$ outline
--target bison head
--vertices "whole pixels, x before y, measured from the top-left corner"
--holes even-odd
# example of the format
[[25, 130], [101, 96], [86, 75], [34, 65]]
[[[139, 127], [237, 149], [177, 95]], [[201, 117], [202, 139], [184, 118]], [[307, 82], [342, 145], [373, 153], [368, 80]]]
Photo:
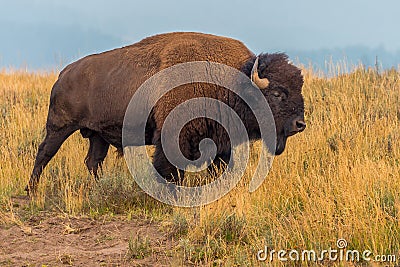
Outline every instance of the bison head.
[[280, 155], [285, 149], [287, 138], [297, 133], [301, 132], [305, 129], [306, 125], [304, 121], [304, 101], [301, 92], [303, 84], [303, 78], [300, 69], [288, 62], [288, 57], [284, 54], [262, 54], [249, 62], [248, 67], [248, 73], [254, 86], [258, 87], [266, 98], [269, 104], [275, 120], [277, 138], [276, 143], [275, 154]]

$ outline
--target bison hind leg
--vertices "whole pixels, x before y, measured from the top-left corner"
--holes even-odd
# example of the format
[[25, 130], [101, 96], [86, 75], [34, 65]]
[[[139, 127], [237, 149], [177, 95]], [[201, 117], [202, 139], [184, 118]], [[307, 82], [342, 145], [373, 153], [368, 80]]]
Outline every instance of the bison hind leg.
[[52, 125], [48, 124], [46, 128], [46, 136], [43, 142], [39, 146], [35, 161], [33, 170], [28, 184], [25, 189], [28, 194], [35, 194], [39, 180], [41, 174], [43, 170], [48, 163], [57, 152], [63, 143], [73, 132], [77, 130], [77, 127], [73, 125], [68, 125], [63, 127], [57, 128]]
[[81, 127], [80, 132], [83, 138], [88, 138], [94, 134], [96, 132], [94, 131], [93, 131], [87, 128], [82, 128]]
[[82, 137], [83, 135], [88, 136], [89, 140], [90, 143], [89, 148], [87, 155], [85, 159], [85, 163], [90, 173], [93, 174], [96, 180], [98, 179], [98, 169], [102, 170], [101, 169], [102, 162], [103, 162], [107, 154], [109, 147], [109, 143], [102, 138], [98, 133], [90, 130], [81, 130]]

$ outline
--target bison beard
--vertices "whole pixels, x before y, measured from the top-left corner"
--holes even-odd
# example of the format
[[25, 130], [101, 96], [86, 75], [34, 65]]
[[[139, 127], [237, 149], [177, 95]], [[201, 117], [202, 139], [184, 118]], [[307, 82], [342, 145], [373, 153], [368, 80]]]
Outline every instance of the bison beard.
[[[250, 78], [254, 86], [260, 89], [270, 105], [275, 120], [277, 136], [277, 147], [272, 149], [278, 155], [284, 151], [287, 137], [304, 130], [304, 104], [301, 92], [303, 80], [300, 70], [288, 62], [287, 56], [283, 54], [262, 54], [257, 57], [241, 42], [233, 39], [201, 33], [180, 32], [152, 36], [132, 45], [83, 58], [69, 65], [62, 71], [52, 89], [46, 127], [46, 137], [39, 147], [31, 177], [26, 188], [28, 192], [34, 192], [43, 169], [56, 153], [64, 141], [76, 130], [80, 130], [83, 137], [89, 139], [90, 146], [85, 161], [88, 169], [97, 179], [98, 170], [107, 154], [110, 144], [122, 152], [122, 129], [125, 112], [131, 98], [142, 83], [158, 72], [176, 64], [195, 61], [211, 61], [227, 65], [243, 72]], [[166, 159], [161, 147], [160, 134], [165, 119], [173, 108], [182, 101], [196, 97], [211, 97], [223, 102], [236, 111], [244, 123], [251, 140], [260, 138], [257, 124], [248, 109], [238, 97], [218, 86], [195, 83], [182, 86], [158, 102], [151, 114], [146, 127], [146, 145], [155, 145], [154, 166], [166, 178], [183, 177], [183, 171], [179, 173]], [[231, 153], [229, 139], [223, 129], [214, 122], [202, 118], [192, 121], [181, 131], [180, 144], [183, 154], [189, 159], [196, 159], [198, 155], [198, 145], [202, 138], [211, 138], [217, 144], [217, 156], [214, 160], [228, 161]]]

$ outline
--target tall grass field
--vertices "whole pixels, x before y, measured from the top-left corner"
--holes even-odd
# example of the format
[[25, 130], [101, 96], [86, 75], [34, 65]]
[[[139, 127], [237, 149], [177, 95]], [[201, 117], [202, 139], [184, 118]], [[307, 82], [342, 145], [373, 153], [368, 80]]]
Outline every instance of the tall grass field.
[[[38, 194], [23, 211], [15, 211], [14, 198], [25, 194], [24, 190], [31, 173], [38, 146], [44, 138], [47, 113], [51, 88], [57, 78], [58, 72], [31, 72], [2, 70], [0, 76], [0, 225], [23, 224], [26, 217], [30, 214], [47, 211], [75, 216], [89, 216], [96, 218], [105, 215], [144, 218], [157, 222], [161, 232], [175, 242], [173, 248], [168, 252], [175, 265], [236, 266], [295, 266], [302, 265], [315, 266], [322, 265], [341, 266], [378, 265], [385, 264], [376, 255], [396, 255], [396, 261], [389, 264], [400, 264], [400, 72], [394, 69], [380, 72], [358, 66], [348, 72], [342, 71], [343, 66], [332, 66], [332, 73], [327, 77], [304, 67], [303, 73], [305, 80], [303, 91], [307, 127], [305, 131], [288, 139], [287, 148], [282, 155], [275, 157], [272, 168], [261, 187], [253, 193], [248, 192], [248, 179], [242, 179], [239, 185], [226, 196], [208, 205], [194, 208], [179, 208], [160, 203], [147, 195], [136, 185], [127, 168], [124, 159], [117, 156], [112, 147], [103, 165], [103, 171], [97, 183], [88, 173], [84, 161], [88, 148], [88, 141], [77, 132], [68, 139], [45, 169], [41, 178]], [[370, 260], [361, 259], [350, 261], [331, 260], [327, 257], [321, 260], [293, 260], [288, 257], [291, 250], [297, 250], [301, 254], [305, 249], [319, 251], [330, 248], [338, 250], [337, 239], [343, 239], [348, 243], [342, 252], [350, 250], [371, 251]], [[286, 261], [279, 259], [277, 253], [280, 249], [286, 251]], [[271, 262], [269, 257], [272, 250], [276, 251]], [[265, 260], [256, 257], [261, 255], [268, 254]], [[253, 151], [261, 145], [254, 142]], [[127, 250], [135, 244], [128, 243]]]

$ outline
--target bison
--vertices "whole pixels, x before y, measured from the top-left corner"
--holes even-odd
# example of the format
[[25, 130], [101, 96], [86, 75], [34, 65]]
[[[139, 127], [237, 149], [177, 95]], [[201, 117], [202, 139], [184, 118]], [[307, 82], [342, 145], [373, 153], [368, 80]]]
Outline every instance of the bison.
[[[289, 62], [287, 55], [280, 53], [255, 55], [242, 42], [229, 38], [207, 34], [190, 32], [179, 32], [156, 35], [146, 38], [135, 44], [101, 53], [87, 56], [69, 65], [61, 71], [52, 89], [46, 127], [46, 137], [39, 147], [31, 176], [26, 191], [35, 191], [43, 169], [56, 153], [62, 144], [71, 134], [79, 129], [82, 136], [89, 139], [89, 148], [85, 161], [88, 170], [97, 178], [99, 169], [111, 145], [123, 152], [122, 135], [124, 116], [131, 98], [141, 84], [158, 72], [176, 64], [195, 61], [209, 61], [224, 64], [242, 72], [250, 78], [254, 85], [259, 88], [270, 106], [274, 117], [277, 136], [274, 152], [277, 156], [284, 151], [287, 138], [304, 130], [306, 126], [304, 119], [304, 103], [302, 95], [303, 78], [300, 70]], [[165, 118], [174, 107], [187, 99], [200, 96], [211, 97], [223, 102], [235, 110], [245, 124], [251, 140], [260, 139], [258, 125], [249, 109], [237, 95], [223, 88], [199, 83], [185, 84], [170, 92], [155, 105], [146, 124], [146, 145], [155, 145], [153, 161], [154, 166], [161, 175], [168, 180], [174, 180], [174, 177], [183, 177], [183, 170], [178, 169], [167, 160], [161, 145], [160, 134]], [[223, 128], [213, 121], [206, 118], [199, 118], [189, 122], [181, 131], [179, 144], [185, 157], [192, 160], [199, 157], [199, 142], [206, 137], [211, 139], [217, 144], [217, 155], [214, 160], [227, 161], [231, 152], [229, 141]]]

